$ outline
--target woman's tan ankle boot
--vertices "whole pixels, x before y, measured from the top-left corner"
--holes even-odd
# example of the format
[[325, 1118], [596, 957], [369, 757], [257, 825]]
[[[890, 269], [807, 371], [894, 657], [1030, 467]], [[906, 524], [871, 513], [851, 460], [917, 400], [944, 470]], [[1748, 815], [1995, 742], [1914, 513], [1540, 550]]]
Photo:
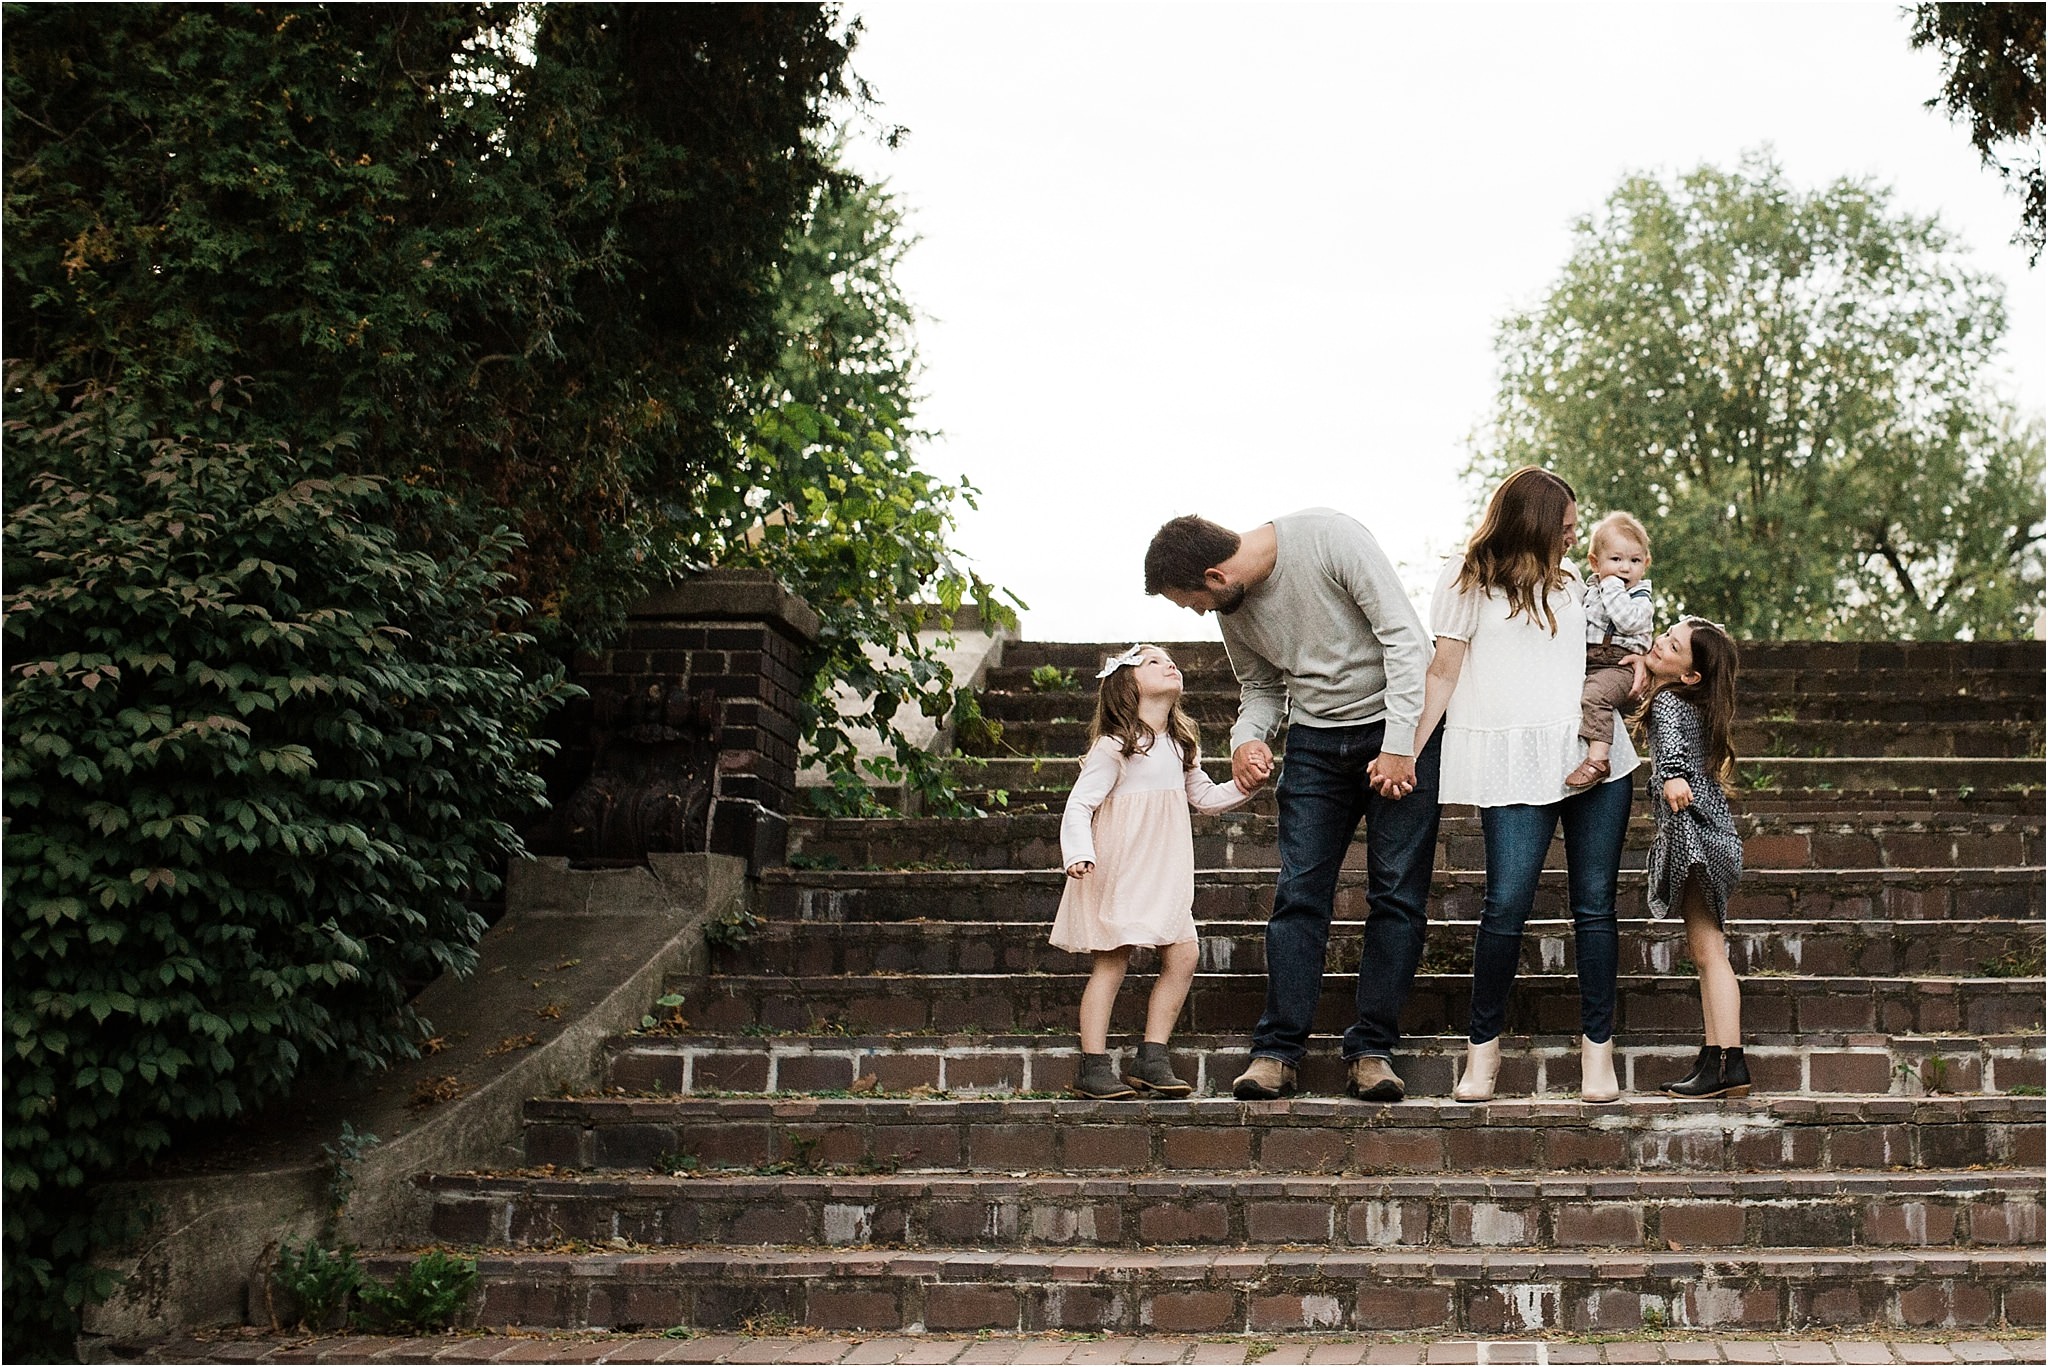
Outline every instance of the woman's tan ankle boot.
[[1596, 1044], [1581, 1037], [1582, 1066], [1581, 1096], [1583, 1101], [1591, 1103], [1609, 1103], [1619, 1098], [1620, 1090], [1614, 1064], [1615, 1045], [1612, 1039]]
[[1467, 1043], [1461, 1075], [1454, 1090], [1454, 1098], [1460, 1102], [1483, 1102], [1492, 1099], [1500, 1061], [1500, 1046], [1497, 1038], [1482, 1044]]

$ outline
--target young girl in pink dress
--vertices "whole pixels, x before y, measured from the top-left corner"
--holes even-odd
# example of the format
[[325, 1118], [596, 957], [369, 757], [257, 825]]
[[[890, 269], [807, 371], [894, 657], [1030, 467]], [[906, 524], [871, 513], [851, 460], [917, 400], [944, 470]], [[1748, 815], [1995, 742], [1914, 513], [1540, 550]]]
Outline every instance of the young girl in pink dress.
[[[1180, 706], [1182, 674], [1164, 650], [1140, 644], [1103, 667], [1090, 745], [1060, 826], [1063, 862], [1069, 879], [1050, 936], [1054, 947], [1092, 954], [1093, 967], [1079, 1007], [1082, 1062], [1073, 1092], [1091, 1099], [1189, 1095], [1192, 1087], [1172, 1073], [1166, 1045], [1187, 996], [1199, 955], [1193, 911], [1194, 865], [1189, 807], [1208, 813], [1224, 811], [1250, 800], [1235, 782], [1215, 785], [1199, 766], [1199, 728]], [[1146, 1030], [1136, 1066], [1120, 1076], [1106, 1049], [1111, 1010], [1136, 945], [1158, 947], [1161, 965], [1148, 1004]]]

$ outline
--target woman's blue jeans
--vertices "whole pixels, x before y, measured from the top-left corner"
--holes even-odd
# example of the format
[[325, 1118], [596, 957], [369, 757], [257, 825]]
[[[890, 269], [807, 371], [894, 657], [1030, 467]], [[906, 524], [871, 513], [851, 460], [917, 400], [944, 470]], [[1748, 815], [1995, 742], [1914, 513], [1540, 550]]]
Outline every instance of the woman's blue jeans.
[[1343, 1057], [1389, 1056], [1399, 1038], [1399, 1022], [1423, 951], [1439, 821], [1440, 728], [1416, 760], [1415, 789], [1398, 800], [1373, 793], [1367, 779], [1368, 766], [1380, 754], [1384, 723], [1327, 728], [1296, 725], [1289, 729], [1278, 791], [1280, 871], [1266, 934], [1268, 981], [1265, 1009], [1253, 1033], [1251, 1055], [1297, 1064], [1305, 1053], [1321, 992], [1336, 886], [1345, 855], [1362, 819], [1366, 825], [1368, 913], [1355, 995], [1355, 1019], [1343, 1035]]
[[1533, 905], [1545, 857], [1555, 831], [1562, 824], [1566, 852], [1568, 892], [1573, 919], [1583, 1036], [1595, 1044], [1612, 1037], [1615, 1010], [1618, 939], [1615, 906], [1617, 880], [1635, 784], [1627, 778], [1610, 780], [1554, 804], [1480, 808], [1486, 858], [1485, 896], [1476, 941], [1468, 1039], [1475, 1044], [1489, 1042], [1505, 1029], [1507, 1003], [1520, 960], [1522, 929]]

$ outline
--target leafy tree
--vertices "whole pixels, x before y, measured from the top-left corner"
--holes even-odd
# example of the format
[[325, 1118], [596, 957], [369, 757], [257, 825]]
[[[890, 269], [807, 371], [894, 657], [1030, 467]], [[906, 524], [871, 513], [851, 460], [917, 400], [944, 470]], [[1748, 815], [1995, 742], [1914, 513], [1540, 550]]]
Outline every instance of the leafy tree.
[[494, 892], [494, 869], [519, 845], [511, 823], [540, 807], [538, 720], [564, 693], [562, 677], [521, 667], [529, 637], [504, 628], [525, 606], [502, 596], [506, 531], [439, 558], [403, 549], [390, 525], [392, 505], [420, 495], [337, 470], [330, 452], [244, 443], [230, 392], [190, 417], [156, 414], [111, 390], [87, 390], [74, 407], [38, 376], [13, 372], [7, 437], [35, 469], [6, 519], [4, 625], [7, 643], [5, 788], [7, 1316], [11, 1352], [37, 1326], [59, 1328], [96, 1284], [82, 1257], [116, 1228], [90, 1206], [82, 1189], [161, 1152], [182, 1127], [232, 1116], [282, 1095], [302, 1067], [335, 1061], [369, 1069], [410, 1053], [421, 1032], [407, 1001], [420, 982], [473, 967], [484, 922], [467, 900]]
[[1894, 212], [1884, 189], [1846, 180], [1809, 193], [1793, 189], [1767, 154], [1751, 154], [1734, 173], [1706, 166], [1671, 183], [1634, 175], [1575, 227], [1572, 255], [1545, 299], [1504, 322], [1498, 341], [1503, 375], [1493, 429], [1474, 460], [1473, 474], [1487, 480], [1526, 461], [1547, 465], [1576, 485], [1588, 512], [1629, 509], [1650, 524], [1665, 610], [1705, 614], [1752, 638], [2013, 636], [2031, 632], [2042, 598], [2042, 424], [2019, 419], [1983, 382], [2006, 325], [2002, 291], [1992, 277], [1969, 268], [1937, 221]]
[[[1927, 102], [1929, 107], [1944, 106], [1951, 117], [1968, 116], [1972, 141], [1984, 163], [2009, 180], [2017, 179], [2023, 200], [2022, 225], [2014, 240], [2030, 247], [2030, 264], [2037, 263], [2048, 238], [2048, 195], [2044, 195], [2040, 137], [2044, 121], [2043, 44], [2048, 38], [2048, 8], [2037, 2], [1920, 3], [1913, 8], [1913, 47], [1936, 46], [1948, 67], [1941, 95]], [[2007, 162], [2003, 149], [2010, 145], [2023, 154], [2031, 147], [2031, 164]]]
[[[922, 793], [930, 811], [961, 813], [944, 769], [905, 735], [896, 718], [909, 706], [941, 719], [955, 703], [952, 674], [935, 649], [919, 640], [919, 630], [945, 623], [971, 598], [990, 622], [1015, 626], [1014, 613], [983, 579], [949, 550], [956, 502], [973, 506], [974, 486], [944, 482], [917, 468], [911, 450], [929, 434], [915, 426], [915, 313], [895, 281], [895, 268], [912, 245], [900, 207], [882, 187], [835, 181], [820, 188], [773, 281], [786, 348], [756, 402], [757, 419], [727, 480], [706, 490], [699, 509], [717, 517], [700, 546], [707, 558], [771, 568], [820, 611], [806, 734], [837, 781], [832, 791], [856, 810], [866, 801], [866, 779], [901, 782]], [[872, 760], [863, 776], [849, 730], [869, 726], [893, 744], [894, 760]], [[843, 716], [833, 691], [842, 682], [866, 701], [863, 711]]]

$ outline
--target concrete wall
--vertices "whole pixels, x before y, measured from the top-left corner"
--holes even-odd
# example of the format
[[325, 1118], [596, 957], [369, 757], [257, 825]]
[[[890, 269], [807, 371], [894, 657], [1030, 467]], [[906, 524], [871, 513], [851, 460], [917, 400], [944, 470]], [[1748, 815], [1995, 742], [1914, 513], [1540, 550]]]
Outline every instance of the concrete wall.
[[[87, 1315], [87, 1342], [157, 1337], [183, 1328], [230, 1323], [269, 1323], [268, 1278], [281, 1242], [314, 1238], [326, 1218], [328, 1167], [320, 1147], [336, 1140], [343, 1121], [381, 1138], [360, 1164], [340, 1233], [359, 1248], [401, 1247], [426, 1241], [425, 1205], [414, 1179], [429, 1173], [521, 1164], [522, 1107], [528, 1098], [596, 1087], [607, 1038], [638, 1026], [670, 975], [696, 975], [706, 968], [704, 926], [748, 897], [743, 859], [713, 854], [655, 854], [640, 869], [572, 870], [565, 859], [527, 860], [510, 870], [507, 914], [485, 937], [476, 974], [435, 983], [419, 998], [421, 1013], [443, 1031], [437, 1051], [369, 1078], [305, 1089], [216, 1152], [191, 1157], [186, 1171], [109, 1191], [157, 1213], [149, 1235], [114, 1265], [127, 1278], [113, 1298]], [[421, 1095], [453, 1090], [453, 1098], [422, 1106]]]

